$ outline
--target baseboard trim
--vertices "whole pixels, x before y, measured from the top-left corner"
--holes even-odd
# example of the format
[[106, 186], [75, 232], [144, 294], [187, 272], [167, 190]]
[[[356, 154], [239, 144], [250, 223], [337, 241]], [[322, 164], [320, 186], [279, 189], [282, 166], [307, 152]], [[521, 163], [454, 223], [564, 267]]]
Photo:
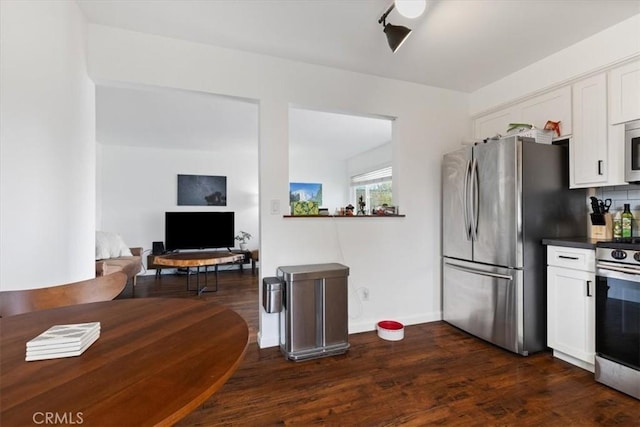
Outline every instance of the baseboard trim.
[[[441, 312], [435, 312], [424, 315], [394, 318], [392, 319], [402, 323], [406, 326], [443, 320]], [[386, 320], [381, 318], [377, 321], [364, 321], [356, 323], [350, 321], [349, 328], [349, 335], [353, 334], [374, 331], [376, 330], [376, 323], [381, 320]], [[265, 337], [264, 338], [260, 331], [257, 334], [257, 343], [260, 348], [266, 348], [278, 346], [280, 345], [280, 340], [278, 335]]]
[[349, 334], [375, 331], [377, 323], [382, 320], [394, 320], [401, 323], [406, 326], [443, 320], [441, 312], [433, 312], [418, 316], [401, 316], [390, 319], [384, 318], [380, 318], [376, 320], [371, 320], [356, 322], [350, 322], [349, 327]]

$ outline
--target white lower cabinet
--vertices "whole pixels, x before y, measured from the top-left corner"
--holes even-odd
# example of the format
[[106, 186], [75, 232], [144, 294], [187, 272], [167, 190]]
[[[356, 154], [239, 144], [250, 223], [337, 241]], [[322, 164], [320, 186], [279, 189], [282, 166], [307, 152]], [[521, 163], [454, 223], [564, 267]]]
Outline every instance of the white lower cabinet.
[[[595, 342], [595, 273], [593, 268], [594, 250], [548, 246], [547, 288], [547, 345], [553, 349], [554, 356], [587, 370], [594, 372]], [[552, 265], [556, 260], [560, 261], [561, 266]]]

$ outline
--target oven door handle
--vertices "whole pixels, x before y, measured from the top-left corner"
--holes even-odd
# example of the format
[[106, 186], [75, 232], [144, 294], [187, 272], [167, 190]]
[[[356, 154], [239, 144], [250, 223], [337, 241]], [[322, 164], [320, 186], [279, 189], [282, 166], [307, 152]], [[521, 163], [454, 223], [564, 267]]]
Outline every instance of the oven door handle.
[[596, 264], [597, 270], [597, 275], [600, 276], [607, 277], [618, 278], [635, 282], [640, 282], [640, 270], [632, 267], [622, 267], [618, 265], [612, 263], [604, 262], [600, 262]]

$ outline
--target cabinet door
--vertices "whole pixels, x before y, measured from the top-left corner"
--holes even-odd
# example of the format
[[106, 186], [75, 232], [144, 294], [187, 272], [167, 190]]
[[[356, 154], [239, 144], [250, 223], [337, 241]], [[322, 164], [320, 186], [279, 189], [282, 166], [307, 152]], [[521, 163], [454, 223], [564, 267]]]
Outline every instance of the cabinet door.
[[547, 339], [549, 347], [588, 363], [594, 364], [595, 346], [595, 319], [594, 315], [595, 307], [595, 273], [550, 266], [547, 269]]
[[608, 147], [607, 142], [608, 131], [607, 126], [606, 75], [603, 73], [578, 82], [573, 85], [573, 136], [570, 147], [570, 187], [575, 188], [606, 185], [608, 181]]
[[[571, 86], [567, 86], [536, 97], [523, 102], [517, 105], [518, 113], [518, 122], [533, 124], [536, 128], [543, 129], [548, 120], [555, 121], [560, 121], [561, 135], [568, 135], [572, 133], [571, 101]], [[557, 137], [556, 133], [553, 137]]]
[[496, 134], [505, 135], [508, 129], [508, 124], [516, 121], [516, 117], [513, 108], [509, 108], [479, 117], [474, 120], [474, 137], [479, 140], [495, 136]]
[[640, 60], [611, 70], [609, 74], [609, 104], [610, 124], [616, 124], [640, 119]]

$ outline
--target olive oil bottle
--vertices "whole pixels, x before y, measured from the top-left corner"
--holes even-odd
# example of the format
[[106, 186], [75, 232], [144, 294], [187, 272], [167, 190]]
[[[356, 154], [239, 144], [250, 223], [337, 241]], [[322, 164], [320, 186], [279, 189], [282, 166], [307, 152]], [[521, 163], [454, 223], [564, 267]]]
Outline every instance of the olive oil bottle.
[[633, 233], [632, 227], [633, 219], [633, 215], [630, 210], [630, 204], [624, 204], [624, 210], [622, 214], [622, 240], [631, 240]]
[[613, 219], [613, 236], [614, 240], [618, 240], [618, 241], [622, 239], [622, 219], [621, 212], [617, 211]]

